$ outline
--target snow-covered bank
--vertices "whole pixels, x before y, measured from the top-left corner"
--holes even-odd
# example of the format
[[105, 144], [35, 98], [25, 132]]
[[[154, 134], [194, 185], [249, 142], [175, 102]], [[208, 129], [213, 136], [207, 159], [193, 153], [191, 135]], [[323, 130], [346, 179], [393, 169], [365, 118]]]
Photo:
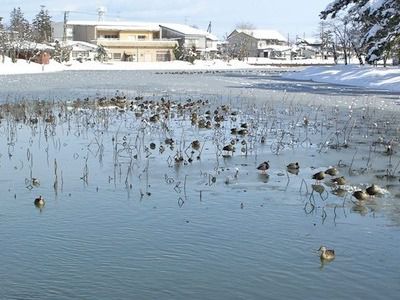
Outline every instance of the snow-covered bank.
[[335, 66], [316, 66], [308, 67], [301, 71], [297, 72], [287, 73], [282, 76], [285, 78], [299, 80], [311, 80], [311, 81], [328, 83], [363, 87], [371, 89], [379, 89], [400, 92], [400, 67], [380, 67], [349, 65], [346, 66], [342, 65], [337, 65]]
[[331, 65], [335, 63], [333, 58], [323, 59], [319, 58], [309, 59], [275, 59], [260, 57], [250, 57], [245, 61], [248, 63], [252, 65], [268, 65], [281, 66], [279, 65], [286, 66], [291, 65], [295, 66], [314, 65]]
[[28, 74], [48, 72], [53, 72], [71, 70], [231, 70], [240, 69], [257, 68], [257, 66], [250, 65], [246, 62], [234, 60], [227, 62], [221, 60], [203, 61], [199, 60], [192, 64], [188, 62], [181, 61], [161, 62], [109, 62], [103, 63], [90, 61], [81, 63], [75, 61], [71, 63], [61, 64], [51, 60], [50, 64], [44, 66], [39, 64], [22, 60], [18, 60], [17, 63], [12, 63], [10, 59], [6, 57], [5, 63], [0, 63], [0, 75], [17, 74]]
[[15, 74], [28, 74], [48, 72], [55, 72], [62, 71], [65, 67], [63, 65], [51, 60], [50, 63], [51, 64], [43, 65], [32, 62], [27, 62], [26, 60], [18, 59], [16, 63], [12, 63], [11, 59], [5, 56], [5, 61], [3, 64], [1, 61], [2, 58], [0, 56], [0, 75]]

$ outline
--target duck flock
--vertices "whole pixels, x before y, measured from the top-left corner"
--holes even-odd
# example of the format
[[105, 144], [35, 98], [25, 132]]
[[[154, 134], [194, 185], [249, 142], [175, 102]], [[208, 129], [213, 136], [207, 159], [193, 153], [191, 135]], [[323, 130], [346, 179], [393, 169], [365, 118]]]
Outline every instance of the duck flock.
[[[32, 135], [31, 140], [43, 136], [47, 144], [56, 137], [62, 143], [63, 135], [85, 136], [87, 143], [85, 150], [93, 148], [94, 143], [103, 161], [108, 154], [108, 161], [122, 173], [126, 172], [125, 186], [131, 189], [136, 186], [132, 174], [142, 179], [150, 158], [157, 159], [157, 167], [173, 168], [185, 168], [207, 159], [211, 166], [206, 171], [212, 184], [221, 176], [225, 176], [221, 169], [235, 169], [233, 176], [221, 181], [227, 183], [238, 182], [239, 175], [259, 172], [270, 177], [281, 176], [282, 170], [293, 176], [301, 176], [301, 184], [305, 183], [318, 192], [322, 192], [327, 186], [334, 197], [347, 197], [358, 209], [365, 208], [364, 204], [376, 197], [391, 197], [396, 199], [400, 193], [398, 173], [399, 161], [396, 150], [398, 143], [398, 129], [395, 122], [390, 122], [394, 115], [383, 114], [378, 110], [372, 110], [323, 106], [312, 103], [299, 105], [294, 102], [246, 102], [242, 99], [182, 99], [176, 100], [171, 97], [141, 96], [130, 96], [117, 91], [114, 96], [71, 100], [43, 101], [24, 101], [0, 104], [0, 119], [3, 138], [13, 145], [18, 144], [18, 130], [28, 130]], [[29, 187], [35, 189], [41, 179], [29, 174], [27, 181]], [[237, 164], [237, 157], [247, 158], [249, 162], [245, 167]], [[44, 197], [35, 198], [35, 205], [44, 208]], [[2, 148], [13, 159], [15, 147]], [[88, 170], [78, 177], [88, 184]], [[140, 189], [140, 196], [149, 195], [148, 186]], [[54, 188], [60, 181], [60, 175], [54, 177]], [[316, 161], [326, 161], [325, 168]], [[81, 152], [73, 156], [85, 156]], [[331, 157], [338, 158], [333, 164]], [[314, 173], [313, 169], [324, 169]], [[28, 145], [28, 151], [33, 151]], [[286, 157], [282, 162], [281, 156]]]

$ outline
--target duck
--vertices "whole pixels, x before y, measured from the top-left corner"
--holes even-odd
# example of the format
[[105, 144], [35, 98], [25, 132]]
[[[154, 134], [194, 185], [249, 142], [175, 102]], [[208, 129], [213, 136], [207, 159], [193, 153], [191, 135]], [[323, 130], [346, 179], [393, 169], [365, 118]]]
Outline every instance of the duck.
[[318, 181], [320, 181], [324, 179], [325, 177], [325, 172], [321, 171], [319, 172], [318, 172], [314, 174], [313, 173], [312, 179], [314, 179]]
[[353, 194], [352, 194], [356, 199], [361, 201], [366, 200], [369, 196], [369, 194], [367, 192], [361, 190], [353, 192]]
[[229, 144], [225, 145], [222, 149], [223, 151], [227, 151], [228, 153], [231, 152], [233, 153], [235, 150], [235, 148], [232, 144]]
[[199, 150], [200, 148], [200, 142], [198, 140], [194, 140], [193, 142], [192, 140], [191, 147], [195, 150]]
[[373, 184], [367, 188], [366, 189], [366, 193], [369, 195], [374, 196], [380, 193], [381, 191], [381, 190], [377, 185]]
[[338, 171], [335, 167], [330, 167], [332, 168], [328, 168], [325, 172], [325, 174], [332, 176], [336, 176], [339, 172]]
[[290, 163], [287, 165], [287, 169], [294, 170], [300, 169], [298, 168], [300, 167], [298, 162], [294, 162], [296, 163]]
[[264, 173], [270, 168], [269, 161], [266, 161], [262, 162], [257, 168], [257, 170], [263, 171], [261, 172]]
[[44, 206], [45, 205], [45, 201], [43, 197], [40, 195], [39, 197], [34, 200], [35, 207], [36, 206], [40, 208]]
[[335, 251], [332, 249], [328, 249], [324, 246], [321, 246], [318, 250], [321, 254], [320, 253], [320, 258], [321, 260], [325, 260], [329, 261], [335, 259]]
[[335, 183], [337, 185], [344, 185], [346, 184], [346, 180], [344, 176], [340, 176], [342, 177], [338, 177], [331, 179], [331, 182]]

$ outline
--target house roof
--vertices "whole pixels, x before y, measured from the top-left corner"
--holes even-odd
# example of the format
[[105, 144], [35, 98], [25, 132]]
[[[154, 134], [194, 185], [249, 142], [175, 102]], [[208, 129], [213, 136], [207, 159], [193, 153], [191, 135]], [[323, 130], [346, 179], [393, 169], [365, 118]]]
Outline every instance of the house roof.
[[311, 45], [320, 45], [322, 43], [320, 39], [316, 38], [312, 38], [308, 37], [309, 38], [297, 38], [297, 43], [305, 43]]
[[158, 23], [142, 22], [137, 22], [115, 21], [82, 21], [76, 20], [78, 21], [68, 21], [67, 24], [70, 25], [94, 26], [95, 26], [102, 29], [115, 30], [142, 30], [155, 31], [159, 31], [160, 27]]
[[140, 22], [112, 21], [86, 21], [72, 20], [67, 22], [68, 25], [96, 26], [98, 29], [107, 30], [138, 30], [159, 31], [161, 27], [167, 28], [182, 34], [187, 35], [206, 36], [206, 38], [214, 41], [218, 41], [218, 38], [214, 35], [204, 30], [198, 29], [184, 24], [170, 23], [162, 23]]
[[206, 31], [186, 25], [182, 24], [170, 23], [161, 23], [160, 26], [164, 27], [185, 35], [207, 36], [205, 37], [211, 40], [218, 41], [218, 38], [214, 35]]
[[54, 49], [54, 47], [50, 45], [38, 43], [26, 41], [24, 41], [19, 45], [20, 49], [31, 50], [50, 50]]
[[258, 29], [254, 30], [241, 29], [237, 29], [235, 30], [239, 33], [244, 33], [257, 39], [262, 40], [271, 40], [286, 41], [286, 39], [282, 34], [275, 30]]
[[98, 46], [94, 44], [89, 43], [81, 41], [67, 41], [67, 45], [72, 46], [74, 51], [86, 51], [91, 49], [92, 51], [96, 50]]

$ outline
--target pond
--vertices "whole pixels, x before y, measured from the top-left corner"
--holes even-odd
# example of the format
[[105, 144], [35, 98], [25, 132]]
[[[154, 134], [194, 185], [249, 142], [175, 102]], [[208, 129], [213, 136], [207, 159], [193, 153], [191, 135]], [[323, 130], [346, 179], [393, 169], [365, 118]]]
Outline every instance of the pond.
[[[341, 86], [284, 80], [280, 76], [286, 69], [169, 72], [163, 71], [87, 71], [32, 75], [0, 76], [0, 185], [1, 189], [0, 232], [2, 254], [0, 258], [0, 299], [291, 299], [396, 298], [400, 292], [399, 249], [400, 218], [399, 95]], [[379, 194], [358, 201], [352, 194], [358, 190], [364, 190], [373, 184], [379, 185]], [[322, 245], [335, 250], [336, 258], [332, 261], [320, 260], [318, 249]], [[339, 171], [336, 176], [327, 175], [318, 182], [312, 175], [332, 167]], [[269, 160], [269, 170], [257, 171], [257, 165]], [[286, 169], [291, 162], [299, 162], [299, 170]], [[345, 184], [337, 185], [332, 179], [345, 176]], [[34, 205], [34, 199], [44, 197], [45, 205]]]

